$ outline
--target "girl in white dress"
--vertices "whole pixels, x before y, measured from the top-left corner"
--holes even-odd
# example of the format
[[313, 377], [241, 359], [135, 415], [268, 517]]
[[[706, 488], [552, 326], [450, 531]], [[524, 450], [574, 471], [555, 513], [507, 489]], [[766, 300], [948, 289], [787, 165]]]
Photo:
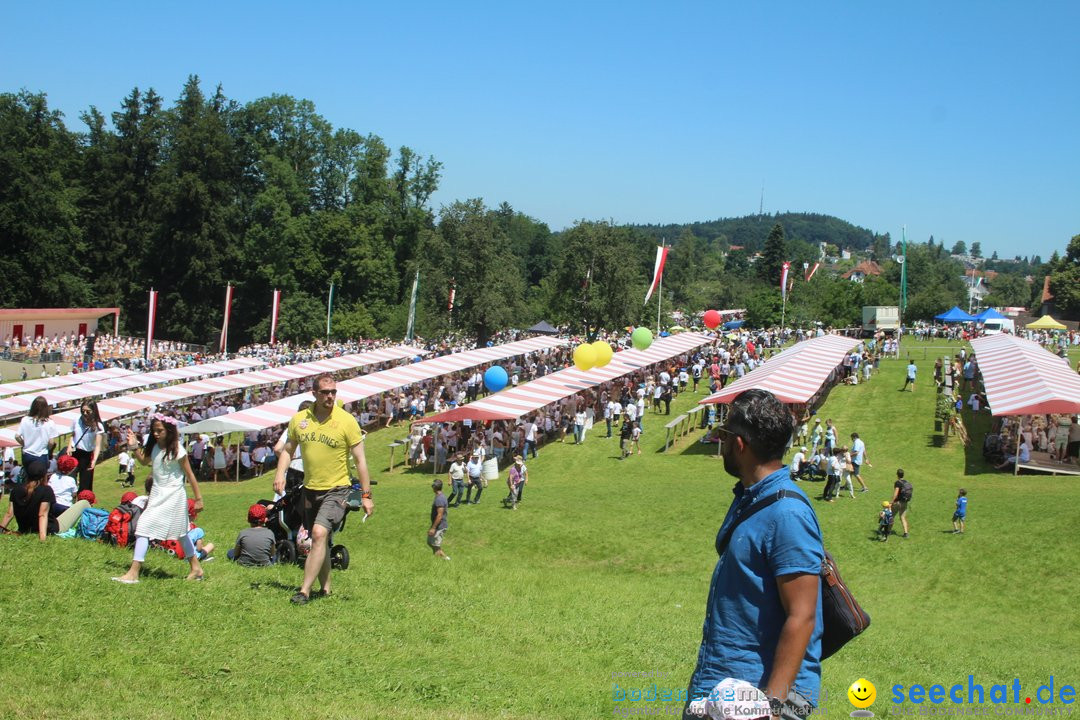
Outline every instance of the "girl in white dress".
[[129, 431], [128, 444], [141, 464], [152, 466], [153, 483], [146, 507], [139, 519], [135, 534], [134, 559], [125, 575], [111, 579], [126, 584], [136, 584], [151, 540], [179, 540], [190, 565], [188, 580], [202, 580], [204, 574], [196, 551], [188, 537], [189, 525], [185, 479], [192, 485], [196, 512], [203, 510], [203, 502], [198, 483], [191, 469], [187, 454], [179, 440], [178, 424], [174, 418], [154, 413], [151, 422], [150, 437], [145, 446], [138, 446], [136, 436]]

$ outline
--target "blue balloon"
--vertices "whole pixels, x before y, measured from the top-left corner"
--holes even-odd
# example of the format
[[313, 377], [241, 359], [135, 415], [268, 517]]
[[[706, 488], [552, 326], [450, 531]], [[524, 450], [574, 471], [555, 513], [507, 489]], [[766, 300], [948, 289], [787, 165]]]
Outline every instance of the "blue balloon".
[[505, 387], [508, 382], [508, 376], [506, 370], [501, 367], [496, 365], [491, 367], [485, 372], [483, 377], [485, 386], [490, 392], [497, 392]]

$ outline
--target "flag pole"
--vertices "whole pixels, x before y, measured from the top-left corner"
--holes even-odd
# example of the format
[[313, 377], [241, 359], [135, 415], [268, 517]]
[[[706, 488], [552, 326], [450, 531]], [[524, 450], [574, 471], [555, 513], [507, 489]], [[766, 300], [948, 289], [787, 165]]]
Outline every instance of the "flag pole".
[[[657, 324], [657, 337], [659, 337], [661, 330], [660, 326], [661, 322], [662, 287], [662, 271], [659, 279], [658, 292]], [[666, 247], [666, 240], [662, 239], [662, 243], [661, 248]]]
[[419, 276], [419, 267], [414, 278], [414, 282], [412, 286], [407, 327], [405, 337], [405, 341], [411, 341], [413, 337], [418, 286]]
[[326, 324], [326, 340], [328, 344], [331, 331], [331, 319], [332, 307], [334, 292], [334, 283], [332, 280], [330, 287], [328, 301]]

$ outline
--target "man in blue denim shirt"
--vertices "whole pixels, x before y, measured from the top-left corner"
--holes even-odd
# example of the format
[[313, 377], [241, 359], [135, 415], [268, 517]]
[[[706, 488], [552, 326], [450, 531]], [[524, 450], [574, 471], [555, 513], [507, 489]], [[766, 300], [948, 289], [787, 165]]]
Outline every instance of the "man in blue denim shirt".
[[[746, 681], [766, 693], [774, 716], [805, 717], [820, 696], [822, 622], [819, 580], [823, 551], [821, 532], [812, 508], [797, 498], [783, 498], [746, 519], [736, 528], [713, 573], [697, 663], [688, 690], [690, 700], [708, 695], [719, 682], [727, 678]], [[734, 489], [735, 498], [723, 522], [717, 540], [752, 504], [781, 490], [801, 494], [781, 460], [794, 430], [794, 416], [770, 392], [750, 389], [735, 397], [722, 433], [722, 454], [726, 471], [740, 480]], [[688, 708], [684, 717], [693, 718]]]

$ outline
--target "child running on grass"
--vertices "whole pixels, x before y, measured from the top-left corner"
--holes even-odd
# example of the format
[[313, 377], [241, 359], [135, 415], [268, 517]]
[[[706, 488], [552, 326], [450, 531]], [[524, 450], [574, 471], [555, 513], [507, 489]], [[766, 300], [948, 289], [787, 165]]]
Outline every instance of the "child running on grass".
[[179, 540], [190, 565], [189, 580], [202, 580], [204, 575], [197, 551], [189, 537], [188, 508], [184, 479], [191, 484], [194, 497], [193, 511], [203, 510], [203, 502], [198, 483], [192, 471], [185, 449], [179, 441], [178, 425], [175, 418], [155, 413], [151, 421], [151, 432], [145, 446], [139, 446], [135, 435], [129, 429], [127, 443], [140, 463], [152, 466], [153, 483], [146, 506], [137, 526], [133, 561], [128, 571], [123, 575], [111, 579], [124, 584], [139, 583], [139, 573], [151, 540]]
[[953, 530], [953, 534], [963, 534], [965, 529], [965, 523], [967, 503], [966, 489], [960, 488], [957, 495], [955, 511], [952, 518]]

